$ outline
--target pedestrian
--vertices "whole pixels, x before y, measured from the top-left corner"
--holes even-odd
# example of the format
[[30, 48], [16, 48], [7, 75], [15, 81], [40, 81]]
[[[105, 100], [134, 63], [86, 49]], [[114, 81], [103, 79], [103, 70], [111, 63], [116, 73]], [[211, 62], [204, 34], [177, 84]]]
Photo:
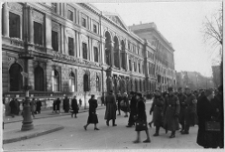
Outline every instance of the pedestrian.
[[57, 98], [55, 105], [56, 103], [56, 114], [57, 112], [60, 113], [60, 106], [61, 102], [60, 98]]
[[89, 99], [89, 114], [88, 118], [87, 123], [84, 127], [85, 130], [87, 130], [87, 126], [90, 124], [94, 124], [94, 130], [100, 130], [97, 128], [98, 118], [96, 113], [96, 109], [98, 106], [96, 98], [95, 100], [95, 95], [91, 95], [91, 99]]
[[68, 97], [66, 95], [63, 101], [63, 109], [65, 113], [68, 113], [70, 108], [69, 101]]
[[116, 103], [116, 99], [115, 95], [114, 95], [112, 90], [111, 90], [106, 97], [106, 102], [105, 100], [106, 105], [105, 118], [107, 126], [109, 126], [109, 121], [112, 120], [112, 125], [114, 126], [118, 126], [115, 124], [116, 114], [117, 107]]
[[140, 141], [140, 131], [145, 131], [147, 136], [147, 139], [142, 142], [146, 143], [150, 143], [150, 138], [148, 130], [147, 122], [147, 118], [145, 108], [145, 104], [141, 93], [137, 93], [136, 97], [137, 103], [137, 117], [135, 131], [137, 131], [137, 137], [135, 141], [133, 142], [135, 143], [139, 143]]
[[76, 119], [77, 118], [77, 114], [79, 110], [79, 109], [78, 105], [77, 100], [75, 95], [74, 98], [73, 97], [71, 105], [72, 109], [71, 116], [72, 118], [74, 114]]
[[35, 98], [33, 98], [30, 103], [31, 115], [32, 113], [33, 118], [35, 118], [36, 107], [36, 103]]
[[82, 101], [83, 100], [79, 99], [79, 104], [81, 108], [82, 105]]
[[56, 98], [53, 102], [53, 112], [57, 113], [57, 100]]
[[18, 103], [16, 98], [12, 98], [12, 99], [9, 104], [11, 112], [10, 110], [10, 113], [13, 119], [16, 114], [17, 116], [18, 107]]
[[122, 100], [122, 96], [120, 92], [119, 91], [116, 98], [117, 102], [118, 110], [118, 115], [121, 115], [120, 109], [121, 111], [121, 105], [120, 104]]
[[177, 96], [179, 100], [180, 104], [180, 109], [179, 118], [179, 122], [181, 125], [181, 132], [183, 132], [185, 128], [184, 121], [184, 119], [185, 111], [184, 111], [186, 106], [187, 106], [186, 102], [185, 98], [186, 100], [186, 95], [182, 92], [182, 88], [180, 88], [182, 87], [178, 88], [178, 96]]
[[135, 121], [136, 109], [136, 103], [137, 105], [136, 97], [136, 93], [134, 92], [130, 92], [131, 97], [130, 104], [130, 113], [128, 123], [129, 124], [125, 127], [133, 127], [131, 126], [135, 125]]
[[220, 147], [222, 146], [221, 141], [221, 134], [222, 130], [221, 126], [222, 126], [220, 119], [220, 109], [218, 102], [217, 103], [214, 99], [214, 93], [212, 89], [207, 89], [206, 91], [205, 89], [205, 94], [197, 103], [198, 127], [199, 126], [198, 130], [197, 139], [197, 144], [205, 148], [215, 148]]
[[186, 96], [184, 109], [182, 109], [184, 112], [184, 130], [180, 133], [183, 134], [189, 134], [189, 132], [190, 126], [194, 126], [196, 122], [194, 121], [196, 121], [195, 117], [196, 113], [196, 108], [197, 100], [194, 94], [192, 94], [190, 88], [186, 87], [185, 90]]
[[42, 103], [38, 97], [36, 104], [36, 114], [40, 114], [41, 112]]
[[164, 113], [163, 109], [164, 111], [165, 102], [162, 96], [161, 97], [161, 92], [158, 90], [156, 90], [154, 100], [153, 98], [153, 103], [151, 108], [150, 111], [150, 115], [151, 115], [153, 111], [153, 122], [156, 128], [156, 131], [154, 135], [152, 136], [159, 136], [159, 133], [160, 127], [163, 127], [163, 111]]
[[177, 130], [179, 130], [179, 122], [178, 117], [179, 119], [180, 106], [179, 102], [178, 97], [173, 94], [173, 89], [174, 88], [170, 87], [168, 89], [168, 94], [165, 100], [166, 101], [165, 103], [165, 107], [164, 111], [166, 112], [164, 112], [165, 118], [164, 123], [165, 129], [171, 131], [171, 133], [170, 138], [174, 138], [175, 136], [176, 129]]
[[125, 116], [123, 117], [128, 117], [128, 114], [127, 114], [129, 111], [129, 100], [127, 92], [124, 92], [123, 97], [124, 104], [124, 108]]

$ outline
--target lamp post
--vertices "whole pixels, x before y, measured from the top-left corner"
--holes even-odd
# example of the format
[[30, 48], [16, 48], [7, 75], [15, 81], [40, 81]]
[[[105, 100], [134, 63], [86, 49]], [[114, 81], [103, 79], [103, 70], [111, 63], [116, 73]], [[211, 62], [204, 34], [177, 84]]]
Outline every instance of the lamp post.
[[28, 60], [30, 60], [34, 58], [32, 53], [28, 48], [28, 32], [29, 14], [29, 9], [26, 3], [24, 9], [24, 50], [23, 52], [19, 54], [19, 58], [24, 60], [24, 70], [23, 74], [25, 78], [25, 84], [23, 88], [25, 92], [25, 101], [23, 111], [23, 118], [21, 131], [25, 131], [30, 130], [34, 128], [32, 121], [31, 114], [30, 105], [29, 92], [30, 88], [29, 81], [28, 62]]

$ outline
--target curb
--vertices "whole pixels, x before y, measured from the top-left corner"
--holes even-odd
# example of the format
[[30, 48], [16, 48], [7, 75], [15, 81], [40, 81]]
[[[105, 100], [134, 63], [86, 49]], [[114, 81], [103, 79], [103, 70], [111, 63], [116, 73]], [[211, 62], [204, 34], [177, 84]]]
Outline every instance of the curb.
[[36, 137], [47, 134], [61, 130], [65, 127], [61, 126], [59, 127], [45, 131], [39, 133], [35, 133], [28, 135], [20, 137], [8, 139], [3, 140], [3, 144], [6, 144], [19, 141], [28, 139]]
[[[41, 119], [46, 118], [57, 117], [61, 116], [70, 115], [70, 113], [64, 113], [60, 115], [49, 115], [49, 114], [46, 116], [34, 118], [37, 119]], [[17, 120], [9, 122], [4, 122], [4, 124], [14, 123], [18, 122], [22, 122], [24, 120]], [[86, 112], [90, 109], [88, 109], [78, 112], [78, 114], [81, 113]], [[105, 106], [101, 107], [96, 110], [100, 109], [103, 109]]]

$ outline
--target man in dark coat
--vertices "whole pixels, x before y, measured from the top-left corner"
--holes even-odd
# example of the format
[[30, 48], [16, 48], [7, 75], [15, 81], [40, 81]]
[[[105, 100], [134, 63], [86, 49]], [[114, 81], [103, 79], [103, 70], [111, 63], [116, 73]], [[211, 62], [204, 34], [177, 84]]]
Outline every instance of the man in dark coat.
[[74, 113], [75, 117], [76, 118], [78, 117], [76, 116], [78, 112], [79, 109], [76, 97], [75, 95], [74, 98], [73, 97], [71, 105], [72, 109], [71, 116], [72, 118]]
[[117, 107], [116, 103], [116, 99], [115, 94], [114, 96], [112, 89], [106, 97], [106, 102], [105, 100], [106, 107], [105, 116], [105, 120], [107, 120], [106, 123], [108, 127], [109, 125], [109, 121], [112, 120], [113, 127], [114, 126], [118, 126], [115, 124], [116, 114]]
[[163, 112], [165, 104], [165, 102], [161, 95], [161, 92], [158, 90], [156, 90], [154, 99], [152, 105], [150, 112], [150, 116], [153, 111], [153, 122], [156, 127], [156, 131], [154, 135], [152, 136], [159, 136], [159, 131], [161, 126], [162, 128], [163, 124]]
[[166, 129], [167, 130], [172, 131], [170, 138], [174, 138], [175, 136], [176, 129], [177, 130], [179, 130], [179, 122], [178, 118], [179, 120], [180, 104], [178, 98], [178, 97], [173, 94], [173, 88], [171, 87], [169, 87], [168, 90], [169, 93], [166, 99], [165, 106], [165, 125], [164, 125]]
[[95, 100], [95, 95], [91, 95], [91, 99], [87, 102], [89, 102], [89, 114], [88, 118], [87, 123], [84, 127], [85, 130], [87, 130], [87, 126], [90, 124], [94, 124], [94, 130], [100, 130], [97, 128], [98, 118], [96, 113], [96, 109], [98, 106], [96, 98]]
[[39, 113], [40, 114], [41, 113], [41, 109], [42, 103], [39, 98], [38, 100], [37, 98], [36, 107], [36, 114]]
[[206, 90], [205, 91], [205, 95], [198, 100], [197, 105], [198, 124], [199, 127], [197, 137], [197, 144], [205, 148], [216, 148], [220, 146], [221, 146], [221, 131], [214, 131], [207, 129], [206, 124], [206, 123], [213, 122], [219, 122], [218, 119], [218, 118], [220, 114], [218, 104], [213, 100], [214, 98], [214, 94], [213, 90], [209, 89], [208, 89]]
[[129, 124], [125, 127], [132, 127], [135, 123], [134, 117], [136, 114], [136, 106], [137, 102], [136, 97], [136, 93], [134, 92], [130, 92], [131, 96], [130, 105], [130, 113], [128, 123]]
[[17, 112], [19, 107], [18, 106], [18, 102], [16, 98], [14, 98], [10, 101], [9, 105], [11, 110], [11, 115], [14, 119], [15, 114], [16, 116], [18, 112]]
[[185, 109], [181, 109], [184, 111], [184, 126], [185, 124], [184, 130], [180, 133], [185, 134], [189, 134], [189, 130], [190, 126], [194, 126], [195, 124], [196, 108], [197, 100], [195, 96], [195, 95], [192, 94], [190, 88], [186, 87], [185, 89], [186, 95], [185, 104], [186, 102], [185, 107]]
[[184, 131], [184, 114], [185, 116], [184, 110], [186, 105], [186, 101], [185, 98], [186, 100], [186, 95], [182, 92], [182, 88], [179, 88], [178, 91], [178, 97], [180, 104], [180, 108], [179, 121], [182, 127], [181, 130], [181, 132]]
[[67, 96], [65, 96], [65, 99], [63, 101], [63, 108], [65, 113], [68, 113], [69, 111], [69, 106], [70, 108], [69, 101], [69, 100]]
[[117, 95], [117, 99], [118, 111], [118, 115], [122, 115], [121, 114], [120, 110], [121, 108], [120, 104], [123, 98], [122, 97], [121, 93], [119, 91]]
[[60, 98], [57, 98], [55, 105], [56, 103], [56, 113], [58, 111], [60, 114], [60, 106], [61, 102]]

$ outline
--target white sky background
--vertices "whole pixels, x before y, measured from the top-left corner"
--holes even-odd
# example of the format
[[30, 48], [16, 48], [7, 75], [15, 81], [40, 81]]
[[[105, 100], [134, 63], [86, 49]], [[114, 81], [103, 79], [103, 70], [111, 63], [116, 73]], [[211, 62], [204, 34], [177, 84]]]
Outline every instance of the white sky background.
[[206, 15], [208, 16], [217, 10], [221, 4], [221, 2], [216, 2], [197, 1], [193, 2], [149, 2], [127, 3], [91, 3], [94, 5], [100, 10], [103, 11], [114, 12], [118, 13], [127, 26], [135, 24], [146, 23], [154, 22], [157, 26], [157, 28], [166, 39], [171, 42], [175, 50], [175, 69], [178, 71], [195, 71], [199, 72], [203, 75], [207, 76], [211, 76], [212, 74], [211, 66], [212, 64], [210, 56], [212, 51], [212, 47], [204, 43], [202, 31], [203, 21]]

